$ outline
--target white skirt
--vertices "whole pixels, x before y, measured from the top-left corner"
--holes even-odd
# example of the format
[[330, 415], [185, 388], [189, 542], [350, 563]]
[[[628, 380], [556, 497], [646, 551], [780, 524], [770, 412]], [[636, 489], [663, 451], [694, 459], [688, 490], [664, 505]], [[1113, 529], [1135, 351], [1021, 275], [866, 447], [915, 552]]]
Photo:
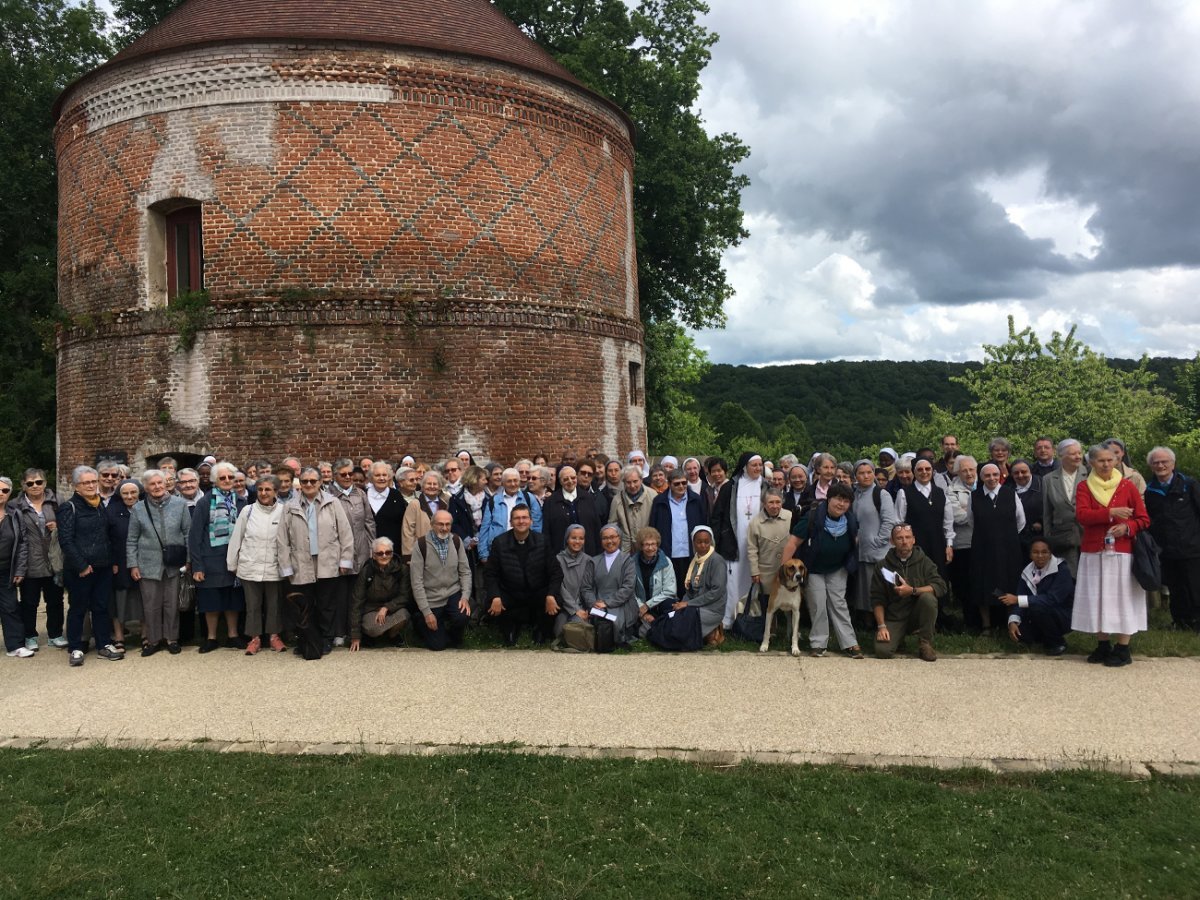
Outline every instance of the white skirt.
[[1086, 633], [1129, 634], [1147, 630], [1147, 608], [1145, 592], [1132, 575], [1132, 555], [1127, 553], [1092, 553], [1080, 553], [1071, 627], [1074, 631]]

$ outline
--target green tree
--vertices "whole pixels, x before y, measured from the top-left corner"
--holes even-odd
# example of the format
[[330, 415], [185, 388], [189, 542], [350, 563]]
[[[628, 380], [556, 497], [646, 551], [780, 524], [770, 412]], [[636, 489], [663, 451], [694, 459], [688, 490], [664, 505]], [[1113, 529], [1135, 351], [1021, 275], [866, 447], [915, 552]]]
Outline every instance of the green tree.
[[1076, 338], [1074, 326], [1066, 335], [1056, 331], [1044, 345], [1030, 327], [1017, 331], [1009, 316], [1009, 339], [1001, 345], [984, 345], [985, 361], [981, 367], [952, 378], [967, 388], [974, 397], [971, 408], [956, 415], [933, 404], [926, 418], [909, 417], [897, 440], [904, 446], [932, 445], [943, 433], [955, 433], [962, 448], [977, 455], [985, 453], [988, 441], [995, 436], [1006, 436], [1020, 454], [1030, 452], [1035, 439], [1044, 434], [1078, 439], [1086, 445], [1111, 436], [1119, 436], [1130, 446], [1134, 459], [1161, 438], [1178, 419], [1179, 409], [1174, 400], [1157, 389], [1146, 360], [1128, 372], [1110, 366], [1105, 358]]
[[0, 223], [0, 365], [0, 389], [6, 401], [5, 415], [0, 421], [0, 473], [14, 475], [24, 466], [39, 465], [53, 472], [55, 456], [55, 402], [53, 324], [57, 312], [56, 281], [57, 185], [52, 137], [54, 100], [69, 83], [104, 60], [111, 50], [104, 35], [105, 17], [91, 1], [79, 7], [59, 0], [0, 0], [0, 181], [0, 207], [6, 211]]
[[656, 365], [647, 367], [645, 382], [647, 418], [658, 423], [659, 432], [654, 445], [660, 453], [708, 454], [717, 452], [718, 444], [716, 432], [701, 412], [696, 409], [692, 399], [692, 392], [708, 367], [707, 358], [683, 329], [671, 322], [649, 326], [645, 334], [647, 359], [654, 358]]

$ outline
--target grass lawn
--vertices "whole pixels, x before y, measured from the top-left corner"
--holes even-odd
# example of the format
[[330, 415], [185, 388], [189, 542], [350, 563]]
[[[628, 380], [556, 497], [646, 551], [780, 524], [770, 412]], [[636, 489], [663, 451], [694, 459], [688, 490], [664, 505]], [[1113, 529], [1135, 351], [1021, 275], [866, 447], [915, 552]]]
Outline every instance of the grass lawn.
[[[1150, 630], [1134, 636], [1131, 645], [1134, 656], [1159, 657], [1200, 657], [1200, 633], [1172, 630], [1170, 613], [1164, 608], [1153, 608], [1149, 615]], [[1007, 637], [975, 637], [964, 634], [944, 634], [935, 638], [935, 648], [942, 654], [1043, 653], [1043, 648], [1014, 643]], [[496, 648], [503, 646], [497, 631], [485, 624], [468, 629], [464, 646], [476, 649]], [[790, 646], [790, 629], [784, 614], [778, 614], [770, 650], [787, 651]], [[1071, 633], [1067, 639], [1068, 652], [1086, 656], [1096, 646], [1095, 638], [1089, 635]], [[759, 646], [727, 635], [720, 652], [741, 651], [757, 652]], [[869, 656], [874, 644], [874, 632], [858, 631], [858, 641]], [[659, 652], [644, 641], [634, 645], [629, 652]], [[526, 648], [536, 648], [525, 629], [517, 645]], [[916, 653], [916, 637], [909, 637], [905, 650], [912, 655]], [[800, 646], [802, 651], [807, 652], [807, 630], [802, 624]], [[408, 633], [409, 645], [420, 645], [411, 628]], [[836, 639], [831, 639], [830, 653], [837, 652]]]
[[915, 770], [889, 772], [748, 765], [717, 770], [669, 761], [584, 761], [487, 752], [435, 757], [305, 757], [93, 749], [80, 751], [0, 751], [0, 892], [5, 896], [204, 896], [637, 897], [907, 897], [1196, 896], [1200, 879], [1200, 782], [1183, 778], [1134, 781], [1093, 773], [1021, 776]]

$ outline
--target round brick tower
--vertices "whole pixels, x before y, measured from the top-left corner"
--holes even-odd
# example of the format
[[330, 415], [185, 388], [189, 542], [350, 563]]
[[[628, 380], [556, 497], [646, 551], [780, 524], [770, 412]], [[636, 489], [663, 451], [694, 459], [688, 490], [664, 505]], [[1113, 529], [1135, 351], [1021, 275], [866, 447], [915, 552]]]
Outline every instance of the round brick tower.
[[632, 127], [620, 109], [585, 88], [485, 0], [189, 0], [160, 25], [65, 91], [55, 107], [59, 184], [59, 299], [68, 316], [58, 342], [59, 470], [116, 449], [137, 468], [160, 455], [217, 452], [234, 458], [360, 454], [392, 458], [404, 450], [431, 462], [461, 447], [498, 459], [593, 446], [610, 453], [646, 443], [632, 210]]

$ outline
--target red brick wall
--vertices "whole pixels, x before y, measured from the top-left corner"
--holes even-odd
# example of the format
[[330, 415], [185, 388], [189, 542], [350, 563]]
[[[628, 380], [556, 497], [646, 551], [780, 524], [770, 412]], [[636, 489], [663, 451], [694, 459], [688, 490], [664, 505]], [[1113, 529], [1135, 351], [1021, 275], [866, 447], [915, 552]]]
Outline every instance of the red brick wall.
[[[499, 458], [595, 445], [613, 452], [646, 441], [643, 410], [628, 405], [628, 363], [642, 361], [629, 205], [632, 149], [624, 122], [607, 105], [577, 89], [495, 63], [366, 48], [250, 45], [190, 51], [99, 72], [66, 96], [57, 132], [60, 179], [60, 301], [77, 322], [59, 337], [60, 470], [89, 457], [96, 447], [126, 447], [133, 461], [172, 449], [209, 448], [235, 457], [412, 452], [431, 460], [472, 441], [472, 450]], [[192, 352], [178, 352], [145, 267], [158, 264], [147, 207], [176, 196], [204, 201], [205, 281], [215, 306]]]

